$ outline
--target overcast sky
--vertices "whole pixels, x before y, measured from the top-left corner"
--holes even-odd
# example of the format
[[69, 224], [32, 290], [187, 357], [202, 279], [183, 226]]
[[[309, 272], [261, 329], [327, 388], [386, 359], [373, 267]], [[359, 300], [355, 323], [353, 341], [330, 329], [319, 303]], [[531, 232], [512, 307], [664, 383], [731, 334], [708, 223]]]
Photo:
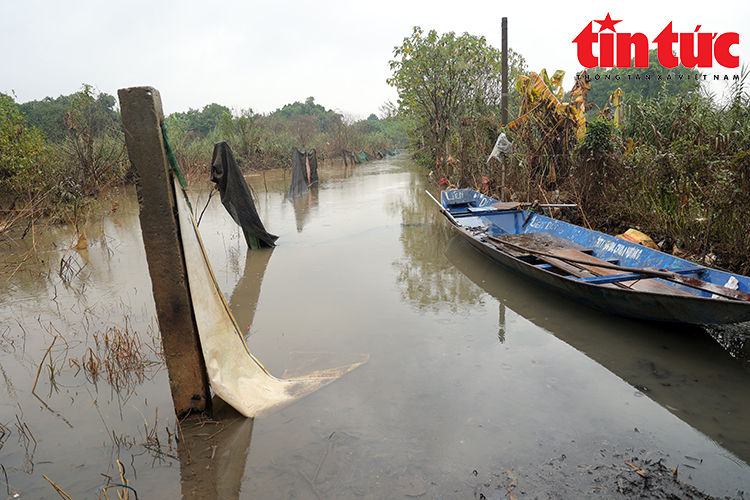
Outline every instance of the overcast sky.
[[[574, 2], [524, 2], [379, 0], [366, 2], [347, 0], [198, 1], [194, 0], [2, 0], [0, 23], [0, 92], [15, 92], [17, 103], [75, 93], [84, 82], [115, 97], [119, 88], [150, 85], [161, 92], [165, 114], [199, 108], [214, 102], [233, 108], [268, 113], [284, 105], [313, 96], [316, 103], [360, 119], [378, 112], [384, 102], [398, 99], [395, 90], [386, 84], [394, 48], [410, 35], [414, 26], [443, 33], [450, 31], [485, 37], [495, 48], [501, 48], [501, 17], [508, 17], [509, 46], [525, 57], [530, 70], [567, 71], [565, 89], [572, 87], [574, 74], [581, 69], [572, 41], [590, 21], [604, 19], [609, 12], [619, 32], [642, 32], [652, 41], [671, 20], [675, 32], [693, 32], [698, 24], [701, 32], [738, 32], [741, 43], [731, 49], [743, 65], [750, 62], [750, 1], [728, 0], [671, 2], [641, 1], [619, 2], [584, 1]], [[707, 74], [739, 74], [739, 70], [727, 70], [716, 66], [702, 71]]]

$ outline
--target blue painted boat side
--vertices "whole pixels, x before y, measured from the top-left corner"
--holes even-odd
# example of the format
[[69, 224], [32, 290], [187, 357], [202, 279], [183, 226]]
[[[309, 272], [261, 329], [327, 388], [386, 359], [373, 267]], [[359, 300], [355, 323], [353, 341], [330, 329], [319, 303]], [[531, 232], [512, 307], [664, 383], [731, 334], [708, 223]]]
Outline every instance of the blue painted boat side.
[[693, 323], [731, 323], [750, 320], [750, 302], [711, 298], [711, 293], [660, 279], [658, 281], [680, 290], [689, 292], [693, 297], [609, 287], [599, 283], [563, 276], [544, 266], [536, 266], [518, 259], [482, 241], [464, 228], [481, 227], [487, 230], [482, 234], [498, 235], [503, 233], [516, 234], [539, 232], [548, 232], [591, 250], [592, 256], [626, 267], [668, 269], [686, 269], [683, 274], [723, 286], [733, 275], [739, 283], [738, 290], [750, 293], [750, 278], [705, 267], [641, 245], [541, 215], [521, 210], [499, 211], [490, 209], [483, 213], [468, 210], [469, 206], [489, 207], [498, 201], [471, 190], [442, 191], [442, 204], [460, 225], [459, 231], [475, 248], [505, 267], [541, 285], [599, 310], [635, 318]]

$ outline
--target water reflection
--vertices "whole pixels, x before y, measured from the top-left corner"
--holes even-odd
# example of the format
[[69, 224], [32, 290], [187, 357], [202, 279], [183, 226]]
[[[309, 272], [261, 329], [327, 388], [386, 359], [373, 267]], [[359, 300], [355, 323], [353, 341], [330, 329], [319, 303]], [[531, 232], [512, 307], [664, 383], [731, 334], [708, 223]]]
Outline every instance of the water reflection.
[[62, 287], [72, 292], [79, 298], [85, 298], [86, 287], [93, 282], [113, 283], [120, 279], [118, 266], [123, 259], [138, 260], [144, 253], [138, 220], [138, 202], [133, 188], [125, 188], [108, 200], [99, 201], [105, 211], [93, 219], [79, 225], [85, 228], [88, 245], [87, 249], [77, 250], [73, 247], [77, 240], [74, 224], [54, 224], [50, 222], [30, 227], [27, 233], [13, 239], [0, 242], [0, 307], [29, 298], [43, 297], [41, 301], [47, 307], [49, 293], [55, 301], [62, 296]]
[[264, 248], [257, 250], [247, 250], [244, 270], [231, 295], [229, 301], [230, 309], [234, 312], [235, 320], [242, 330], [246, 332], [252, 325], [260, 296], [261, 288], [268, 264], [273, 253], [274, 248]]
[[305, 225], [313, 210], [317, 209], [318, 203], [319, 188], [317, 182], [315, 185], [311, 186], [308, 192], [302, 195], [287, 200], [294, 206], [294, 209], [297, 232], [300, 233], [303, 231]]
[[584, 307], [534, 285], [494, 264], [456, 236], [445, 248], [446, 258], [477, 285], [500, 301], [501, 320], [507, 307], [571, 345], [607, 368], [678, 417], [737, 455], [746, 462], [750, 462], [750, 441], [746, 423], [750, 420], [750, 374], [741, 365], [699, 328], [676, 325], [650, 324], [612, 316]]
[[409, 187], [406, 195], [400, 198], [389, 207], [389, 211], [400, 215], [402, 220], [400, 240], [404, 254], [393, 262], [402, 299], [418, 309], [438, 309], [456, 312], [467, 304], [475, 305], [481, 302], [482, 292], [457, 273], [446, 272], [445, 258], [442, 254], [442, 249], [454, 234], [451, 228], [442, 222], [442, 215], [430, 205], [432, 203], [424, 192], [424, 183], [420, 181]]
[[201, 418], [191, 418], [182, 422], [180, 426], [182, 444], [179, 451], [181, 488], [183, 500], [225, 499], [235, 499], [239, 498], [255, 421], [251, 418], [245, 418], [220, 400], [214, 398], [214, 421]]

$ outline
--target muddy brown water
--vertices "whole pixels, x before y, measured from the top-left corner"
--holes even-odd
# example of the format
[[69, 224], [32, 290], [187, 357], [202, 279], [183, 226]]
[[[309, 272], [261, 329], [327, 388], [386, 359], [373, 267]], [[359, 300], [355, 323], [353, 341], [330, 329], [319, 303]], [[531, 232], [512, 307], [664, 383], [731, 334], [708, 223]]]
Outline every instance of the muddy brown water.
[[[158, 336], [134, 193], [127, 189], [106, 202], [115, 210], [87, 224], [88, 249], [69, 250], [74, 238], [73, 226], [40, 227], [20, 242], [27, 247], [36, 243], [36, 257], [0, 285], [0, 497], [59, 498], [52, 483], [74, 498], [98, 498], [125, 479], [141, 498], [506, 498], [509, 483], [517, 499], [565, 491], [567, 496], [604, 496], [622, 486], [613, 481], [590, 482], [592, 470], [609, 470], [635, 477], [637, 464], [659, 461], [682, 480], [712, 495], [738, 497], [750, 491], [750, 374], [710, 329], [647, 324], [598, 313], [538, 288], [497, 267], [456, 238], [424, 192], [427, 182], [405, 155], [355, 167], [326, 164], [320, 167], [321, 185], [308, 196], [285, 201], [289, 178], [282, 171], [249, 176], [264, 224], [280, 238], [276, 249], [249, 253], [237, 228], [214, 196], [199, 224], [219, 284], [253, 352], [273, 374], [281, 376], [291, 351], [370, 353], [369, 362], [327, 387], [270, 416], [252, 421], [219, 406], [216, 420], [190, 420], [176, 426], [165, 369], [158, 359]], [[734, 339], [746, 340], [750, 327], [742, 324], [731, 331]], [[197, 211], [202, 211], [209, 196], [204, 191], [192, 199]], [[11, 268], [5, 241], [6, 279]], [[85, 369], [98, 362], [98, 377]]]

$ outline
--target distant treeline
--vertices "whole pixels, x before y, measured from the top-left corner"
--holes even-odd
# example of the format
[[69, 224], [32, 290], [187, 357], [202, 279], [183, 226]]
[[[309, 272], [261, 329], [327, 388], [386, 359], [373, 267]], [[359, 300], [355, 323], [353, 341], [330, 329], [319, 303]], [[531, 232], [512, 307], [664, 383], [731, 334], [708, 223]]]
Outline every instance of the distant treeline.
[[342, 157], [342, 150], [364, 150], [371, 153], [381, 150], [403, 148], [407, 142], [407, 123], [395, 114], [393, 106], [386, 104], [381, 109], [381, 118], [372, 113], [367, 119], [359, 119], [330, 110], [314, 102], [314, 97], [309, 97], [303, 102], [294, 102], [266, 115], [254, 113], [252, 109], [235, 110], [213, 103], [199, 110], [171, 114], [166, 121], [170, 140], [180, 163], [190, 172], [209, 162], [214, 141], [227, 140], [242, 168], [256, 170], [290, 167], [292, 149], [306, 150], [315, 149], [321, 159]]
[[[97, 196], [112, 186], [126, 183], [132, 178], [116, 99], [85, 84], [74, 94], [17, 104], [13, 95], [0, 94], [0, 228], [10, 227], [9, 220], [19, 220], [19, 213], [56, 214], [67, 212], [79, 213]], [[263, 169], [282, 168], [290, 165], [292, 149], [316, 149], [321, 158], [341, 157], [343, 150], [368, 151], [403, 148], [406, 143], [406, 122], [395, 115], [393, 105], [385, 104], [379, 117], [372, 113], [367, 119], [360, 119], [324, 108], [309, 97], [303, 102], [294, 102], [266, 115], [255, 113], [252, 109], [236, 110], [212, 102], [201, 109], [171, 114], [166, 119], [168, 138], [182, 168], [194, 177], [208, 179], [213, 143], [224, 140], [230, 144], [240, 165], [246, 169]]]

